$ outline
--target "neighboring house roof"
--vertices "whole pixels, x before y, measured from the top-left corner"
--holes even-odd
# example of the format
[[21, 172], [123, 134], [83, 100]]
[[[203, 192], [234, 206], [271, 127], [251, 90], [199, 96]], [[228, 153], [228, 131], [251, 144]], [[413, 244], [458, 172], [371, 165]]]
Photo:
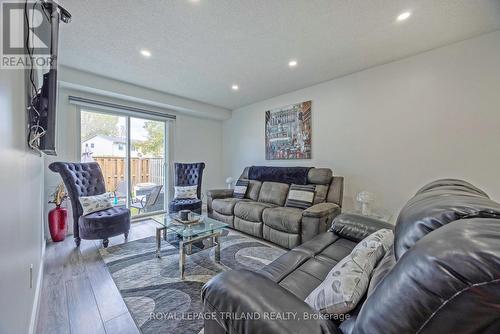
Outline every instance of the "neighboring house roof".
[[[126, 140], [123, 138], [110, 136], [100, 135], [95, 135], [83, 141], [83, 143], [87, 142], [95, 138], [101, 138], [112, 142], [113, 143], [122, 144], [126, 144]], [[133, 141], [132, 139], [132, 144], [144, 142], [144, 140], [140, 140], [134, 139]]]
[[125, 144], [126, 142], [127, 141], [123, 138], [110, 136], [100, 135], [95, 135], [83, 141], [85, 142], [95, 138], [101, 138], [106, 140], [111, 141], [114, 143], [121, 143]]

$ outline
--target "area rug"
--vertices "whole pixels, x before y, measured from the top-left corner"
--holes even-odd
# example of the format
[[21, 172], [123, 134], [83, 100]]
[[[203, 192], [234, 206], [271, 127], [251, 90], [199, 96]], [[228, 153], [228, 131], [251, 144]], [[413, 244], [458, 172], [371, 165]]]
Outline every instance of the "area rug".
[[154, 236], [99, 250], [101, 255], [113, 278], [128, 308], [138, 327], [143, 334], [161, 333], [166, 334], [174, 333], [179, 334], [196, 334], [203, 333], [203, 320], [199, 318], [203, 311], [201, 300], [201, 289], [205, 282], [220, 272], [232, 269], [244, 269], [257, 270], [276, 259], [286, 251], [282, 249], [271, 245], [267, 243], [232, 230], [224, 230], [221, 243], [221, 264], [217, 264], [214, 260], [214, 248], [209, 248], [208, 244], [200, 243], [193, 247], [193, 255], [186, 256], [185, 281], [179, 279], [179, 256], [178, 241], [174, 239], [168, 242], [162, 241], [162, 256], [159, 260], [155, 255], [156, 245]]

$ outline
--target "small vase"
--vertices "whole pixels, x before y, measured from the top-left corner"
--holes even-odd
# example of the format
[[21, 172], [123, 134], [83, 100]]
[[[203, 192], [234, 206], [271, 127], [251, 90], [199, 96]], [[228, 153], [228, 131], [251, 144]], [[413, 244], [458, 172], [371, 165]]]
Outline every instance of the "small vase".
[[63, 241], [65, 239], [67, 231], [67, 208], [61, 208], [60, 206], [56, 206], [56, 207], [50, 210], [48, 215], [49, 225], [49, 229], [52, 240], [55, 242]]

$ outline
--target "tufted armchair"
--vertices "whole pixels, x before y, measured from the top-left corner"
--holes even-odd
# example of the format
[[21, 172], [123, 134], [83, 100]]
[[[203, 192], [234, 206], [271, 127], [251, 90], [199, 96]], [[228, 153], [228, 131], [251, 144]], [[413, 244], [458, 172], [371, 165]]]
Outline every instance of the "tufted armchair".
[[172, 213], [184, 210], [189, 210], [201, 214], [202, 210], [201, 190], [203, 171], [205, 167], [205, 163], [202, 162], [198, 163], [174, 163], [174, 186], [190, 186], [197, 185], [197, 199], [173, 199], [169, 205], [169, 212]]
[[123, 233], [127, 239], [130, 226], [130, 210], [124, 206], [117, 206], [83, 216], [83, 210], [79, 200], [79, 196], [92, 196], [105, 193], [105, 185], [103, 176], [100, 168], [97, 163], [77, 163], [55, 162], [49, 165], [50, 170], [60, 174], [67, 190], [71, 202], [73, 214], [74, 239], [77, 246], [79, 246], [82, 239], [92, 240], [103, 239], [103, 246], [108, 247], [109, 238]]

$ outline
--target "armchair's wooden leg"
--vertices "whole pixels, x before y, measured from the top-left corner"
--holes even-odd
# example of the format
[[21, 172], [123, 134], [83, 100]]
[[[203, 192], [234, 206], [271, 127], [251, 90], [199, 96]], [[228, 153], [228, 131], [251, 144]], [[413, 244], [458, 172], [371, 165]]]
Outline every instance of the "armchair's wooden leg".
[[128, 231], [124, 233], [124, 236], [125, 240], [128, 240], [129, 232]]
[[79, 247], [81, 243], [81, 238], [79, 237], [78, 237], [74, 238], [74, 240], [77, 248], [78, 247]]
[[104, 238], [102, 244], [103, 242], [103, 247], [106, 248], [107, 248], [109, 243], [109, 239], [108, 238]]

